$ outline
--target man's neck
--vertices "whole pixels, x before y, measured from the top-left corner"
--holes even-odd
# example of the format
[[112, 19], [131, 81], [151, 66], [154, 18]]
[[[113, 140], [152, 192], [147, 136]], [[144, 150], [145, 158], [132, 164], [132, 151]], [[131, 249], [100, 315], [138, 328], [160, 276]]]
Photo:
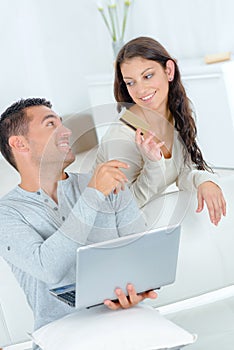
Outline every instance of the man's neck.
[[27, 191], [31, 192], [35, 192], [40, 188], [45, 192], [57, 203], [58, 201], [57, 195], [57, 191], [58, 181], [63, 180], [67, 178], [67, 175], [63, 169], [59, 171], [56, 171], [50, 167], [49, 169], [39, 169], [37, 171], [34, 167], [34, 171], [29, 171], [22, 173], [21, 171], [21, 180], [20, 187]]

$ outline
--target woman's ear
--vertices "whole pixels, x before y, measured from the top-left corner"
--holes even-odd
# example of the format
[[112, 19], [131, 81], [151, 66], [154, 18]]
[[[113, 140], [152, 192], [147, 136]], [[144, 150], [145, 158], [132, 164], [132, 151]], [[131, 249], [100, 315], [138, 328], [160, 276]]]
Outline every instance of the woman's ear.
[[170, 82], [173, 81], [174, 77], [175, 69], [175, 65], [173, 61], [172, 60], [168, 60], [166, 63], [166, 73], [168, 77], [168, 81]]
[[9, 144], [12, 149], [13, 152], [28, 152], [29, 148], [28, 149], [28, 144], [24, 136], [20, 135], [12, 135], [14, 136], [10, 136], [9, 140]]

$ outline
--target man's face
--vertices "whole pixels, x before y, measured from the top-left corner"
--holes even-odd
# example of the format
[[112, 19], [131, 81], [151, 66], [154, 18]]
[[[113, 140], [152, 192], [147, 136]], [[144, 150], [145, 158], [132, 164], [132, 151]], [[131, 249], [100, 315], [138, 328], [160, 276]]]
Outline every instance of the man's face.
[[60, 161], [61, 167], [67, 166], [74, 161], [75, 157], [71, 150], [70, 143], [71, 130], [70, 130], [63, 125], [60, 117], [56, 113], [46, 106], [34, 106], [26, 109], [27, 117], [30, 119], [28, 133], [26, 137], [27, 139], [31, 155], [32, 161], [37, 164], [46, 165], [51, 163], [56, 164]]

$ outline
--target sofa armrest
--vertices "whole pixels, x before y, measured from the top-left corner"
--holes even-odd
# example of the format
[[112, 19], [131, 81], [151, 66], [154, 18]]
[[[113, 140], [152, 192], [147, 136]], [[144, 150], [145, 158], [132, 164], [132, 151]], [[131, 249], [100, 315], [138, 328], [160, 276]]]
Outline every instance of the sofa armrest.
[[1, 278], [0, 289], [0, 345], [1, 347], [14, 344], [28, 340], [30, 339], [27, 333], [33, 331], [33, 317], [32, 312], [28, 305], [24, 294], [10, 269], [7, 263], [0, 257], [0, 274]]

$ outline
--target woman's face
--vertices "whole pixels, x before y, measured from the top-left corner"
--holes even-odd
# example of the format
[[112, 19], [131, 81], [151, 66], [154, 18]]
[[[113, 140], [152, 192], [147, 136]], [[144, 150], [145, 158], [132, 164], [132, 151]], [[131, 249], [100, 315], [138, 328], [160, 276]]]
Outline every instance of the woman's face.
[[133, 100], [137, 105], [151, 109], [156, 111], [164, 115], [167, 111], [168, 101], [169, 81], [173, 80], [174, 74], [174, 62], [168, 59], [165, 70], [158, 62], [152, 60], [148, 60], [140, 57], [136, 57], [125, 61], [121, 66], [121, 72], [129, 94]]

